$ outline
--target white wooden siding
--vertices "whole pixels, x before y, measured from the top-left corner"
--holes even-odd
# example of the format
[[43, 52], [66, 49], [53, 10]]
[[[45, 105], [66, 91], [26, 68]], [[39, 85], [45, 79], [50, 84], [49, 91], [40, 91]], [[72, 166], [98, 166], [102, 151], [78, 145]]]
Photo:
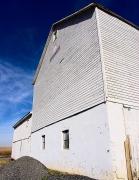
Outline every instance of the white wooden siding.
[[[45, 126], [53, 123], [67, 117], [91, 107], [103, 102], [104, 102], [104, 89], [102, 73], [101, 61], [99, 45], [96, 18], [95, 11], [92, 9], [91, 11], [89, 10], [69, 20], [58, 25], [56, 28], [58, 31], [58, 35], [57, 39], [53, 43], [53, 38], [51, 38], [42, 64], [37, 78], [34, 87], [33, 114], [33, 121], [32, 132], [33, 132]], [[60, 46], [60, 50], [56, 55], [50, 63], [50, 59], [53, 54], [55, 49]]]
[[31, 131], [32, 121], [32, 117], [30, 117], [27, 119], [15, 128], [14, 131], [12, 147], [12, 153], [11, 157], [15, 159], [17, 159], [23, 156], [30, 156], [31, 140]]
[[103, 52], [103, 56], [105, 73], [106, 78], [107, 100], [118, 102], [135, 106], [139, 106], [139, 31], [122, 21], [98, 9], [99, 24], [101, 36], [101, 40]]
[[29, 118], [22, 123], [14, 129], [13, 143], [14, 142], [19, 141], [24, 139], [28, 139], [31, 135], [31, 131], [32, 121], [32, 117]]

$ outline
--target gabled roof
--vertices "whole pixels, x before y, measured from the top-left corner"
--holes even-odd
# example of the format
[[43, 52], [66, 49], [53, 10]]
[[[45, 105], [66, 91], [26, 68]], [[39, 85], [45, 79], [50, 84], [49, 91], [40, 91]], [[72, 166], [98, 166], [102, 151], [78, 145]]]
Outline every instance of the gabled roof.
[[33, 111], [29, 112], [16, 123], [13, 127], [14, 129], [18, 127], [20, 125], [25, 121], [31, 117], [32, 116], [32, 112]]
[[139, 30], [139, 27], [134, 24], [131, 22], [125, 19], [120, 16], [109, 10], [103, 6], [101, 6], [101, 5], [94, 2], [95, 3], [92, 3], [82, 9], [81, 9], [78, 11], [64, 18], [59, 21], [58, 21], [52, 25], [48, 38], [46, 43], [41, 57], [36, 71], [32, 84], [34, 85], [38, 75], [40, 69], [45, 55], [47, 48], [49, 44], [50, 38], [51, 38], [54, 27], [59, 24], [64, 22], [65, 21], [66, 21], [75, 16], [93, 7], [96, 7], [101, 10], [107, 13], [107, 14], [111, 14], [110, 15], [115, 17], [126, 23], [135, 28], [138, 30]]

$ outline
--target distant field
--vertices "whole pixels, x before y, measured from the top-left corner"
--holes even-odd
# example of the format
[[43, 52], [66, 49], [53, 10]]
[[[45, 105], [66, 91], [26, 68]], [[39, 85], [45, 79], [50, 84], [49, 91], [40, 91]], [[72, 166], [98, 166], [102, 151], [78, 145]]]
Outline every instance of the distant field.
[[11, 154], [12, 148], [10, 147], [0, 147], [0, 157], [3, 156], [11, 156]]

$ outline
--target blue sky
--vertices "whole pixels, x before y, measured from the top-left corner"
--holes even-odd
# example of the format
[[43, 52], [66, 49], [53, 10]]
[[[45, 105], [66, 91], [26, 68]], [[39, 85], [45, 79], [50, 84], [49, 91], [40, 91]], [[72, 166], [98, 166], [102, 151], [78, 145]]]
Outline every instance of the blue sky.
[[[1, 0], [0, 3], [0, 146], [12, 146], [13, 130], [12, 126], [19, 120], [27, 113], [32, 109], [33, 87], [31, 84], [44, 46], [49, 32], [52, 24], [57, 21], [66, 16], [82, 8], [92, 2], [92, 0], [68, 0], [64, 1], [60, 0], [59, 1], [53, 0], [54, 1], [46, 0], [28, 0], [23, 1], [19, 0]], [[95, 1], [123, 17], [128, 20], [139, 26], [139, 0], [100, 0]]]

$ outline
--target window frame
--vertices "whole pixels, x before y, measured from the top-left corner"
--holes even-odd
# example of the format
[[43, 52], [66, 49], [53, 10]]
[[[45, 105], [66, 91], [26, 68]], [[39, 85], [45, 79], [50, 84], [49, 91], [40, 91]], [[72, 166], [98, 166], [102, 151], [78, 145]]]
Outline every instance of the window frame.
[[44, 150], [45, 148], [45, 135], [42, 135], [41, 138], [41, 149]]
[[62, 145], [62, 146], [64, 150], [69, 150], [69, 129], [62, 131], [62, 142], [63, 140]]

